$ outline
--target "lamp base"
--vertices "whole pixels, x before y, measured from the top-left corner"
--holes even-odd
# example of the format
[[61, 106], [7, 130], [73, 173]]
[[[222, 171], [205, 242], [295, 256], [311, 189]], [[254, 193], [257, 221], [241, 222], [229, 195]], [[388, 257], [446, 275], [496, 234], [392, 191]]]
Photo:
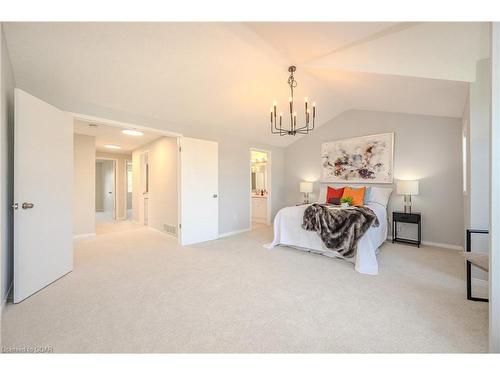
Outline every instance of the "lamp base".
[[405, 205], [404, 208], [404, 213], [411, 213], [411, 204], [412, 206], [411, 199], [411, 195], [405, 195], [404, 198]]
[[305, 204], [309, 204], [310, 203], [309, 200], [309, 193], [304, 193], [304, 199], [303, 203]]

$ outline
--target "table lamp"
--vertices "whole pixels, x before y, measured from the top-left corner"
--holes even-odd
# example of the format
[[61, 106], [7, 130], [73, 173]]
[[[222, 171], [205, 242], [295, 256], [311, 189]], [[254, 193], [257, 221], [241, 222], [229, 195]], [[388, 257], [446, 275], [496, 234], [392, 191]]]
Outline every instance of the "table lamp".
[[404, 203], [405, 201], [404, 212], [407, 213], [411, 213], [411, 195], [419, 195], [419, 180], [401, 180], [397, 182], [397, 195], [404, 195]]
[[308, 204], [309, 202], [309, 193], [312, 193], [313, 191], [313, 183], [311, 182], [300, 182], [300, 192], [303, 193], [304, 193], [304, 204]]

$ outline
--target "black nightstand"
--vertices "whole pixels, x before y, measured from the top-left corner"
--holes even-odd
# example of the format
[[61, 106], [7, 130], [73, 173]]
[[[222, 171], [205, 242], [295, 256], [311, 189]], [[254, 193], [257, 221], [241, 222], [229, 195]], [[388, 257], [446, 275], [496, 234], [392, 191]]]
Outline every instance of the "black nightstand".
[[[421, 213], [419, 212], [406, 213], [401, 211], [394, 211], [393, 214], [393, 233], [392, 231], [393, 237], [392, 242], [398, 242], [411, 244], [416, 245], [420, 248], [421, 240]], [[418, 240], [407, 239], [403, 238], [398, 238], [397, 231], [397, 222], [405, 223], [418, 224]]]

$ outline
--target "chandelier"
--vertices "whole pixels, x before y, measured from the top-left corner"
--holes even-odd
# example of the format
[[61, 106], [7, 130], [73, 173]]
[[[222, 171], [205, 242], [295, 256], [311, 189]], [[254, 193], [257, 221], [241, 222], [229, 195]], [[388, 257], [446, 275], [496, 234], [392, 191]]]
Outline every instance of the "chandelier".
[[[294, 111], [294, 96], [293, 89], [297, 86], [297, 82], [294, 77], [294, 73], [296, 69], [295, 65], [288, 68], [290, 75], [287, 82], [290, 87], [289, 108], [289, 126], [283, 129], [283, 112], [279, 112], [279, 120], [277, 114], [277, 103], [275, 100], [270, 110], [271, 123], [270, 124], [272, 134], [278, 134], [281, 136], [286, 135], [307, 134], [314, 129], [316, 109], [316, 105], [313, 101], [312, 107], [312, 115], [309, 107], [307, 96], [305, 99], [305, 125], [297, 127], [297, 112]], [[311, 114], [313, 119], [311, 121]]]

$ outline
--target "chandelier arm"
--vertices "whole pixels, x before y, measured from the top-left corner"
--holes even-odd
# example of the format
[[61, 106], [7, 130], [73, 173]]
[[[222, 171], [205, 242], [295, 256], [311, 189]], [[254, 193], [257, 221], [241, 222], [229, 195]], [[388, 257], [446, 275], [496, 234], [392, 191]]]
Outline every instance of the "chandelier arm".
[[301, 131], [297, 130], [297, 133], [300, 134], [308, 134], [308, 131], [304, 131], [304, 130]]
[[310, 130], [309, 125], [307, 124], [303, 126], [296, 129], [298, 131], [302, 130], [306, 130], [306, 129]]
[[[280, 132], [278, 128], [276, 126], [276, 119], [274, 122], [274, 129], [273, 126], [273, 118], [271, 115], [271, 121], [270, 126], [271, 124], [271, 130], [272, 134], [279, 134]], [[275, 130], [276, 128], [276, 132]]]
[[[277, 125], [276, 118], [274, 118], [274, 124], [273, 123], [273, 118], [271, 118], [271, 130], [272, 134], [280, 134], [280, 136], [283, 135], [284, 132], [281, 127], [281, 120], [280, 123], [280, 128], [277, 128], [276, 123]], [[274, 125], [274, 127], [272, 126]]]

